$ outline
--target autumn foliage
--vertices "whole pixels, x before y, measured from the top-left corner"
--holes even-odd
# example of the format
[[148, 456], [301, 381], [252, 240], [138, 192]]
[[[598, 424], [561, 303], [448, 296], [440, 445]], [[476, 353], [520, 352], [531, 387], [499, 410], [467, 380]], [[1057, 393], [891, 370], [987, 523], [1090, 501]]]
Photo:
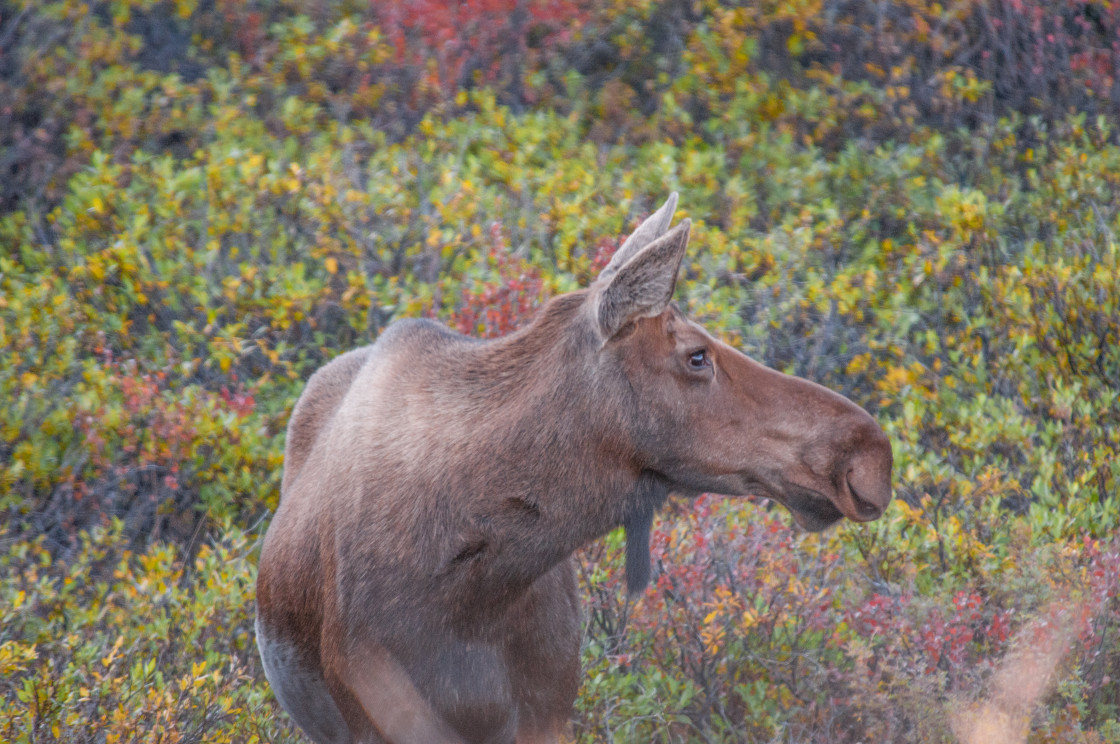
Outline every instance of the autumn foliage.
[[499, 336], [527, 322], [543, 299], [586, 285], [642, 216], [676, 189], [694, 230], [676, 301], [713, 331], [762, 362], [844, 392], [878, 417], [894, 444], [896, 498], [882, 520], [811, 536], [793, 530], [783, 510], [760, 499], [671, 501], [653, 529], [654, 582], [635, 600], [622, 592], [623, 536], [614, 532], [579, 554], [586, 610], [585, 680], [571, 734], [577, 741], [1099, 743], [1120, 741], [1120, 101], [1120, 5], [1102, 0], [691, 1], [501, 0], [380, 3], [283, 0], [0, 0], [0, 702], [0, 741], [101, 741], [301, 741], [264, 684], [251, 633], [257, 544], [277, 499], [285, 423], [305, 379], [329, 358], [373, 339], [394, 318], [430, 315], [471, 336]]

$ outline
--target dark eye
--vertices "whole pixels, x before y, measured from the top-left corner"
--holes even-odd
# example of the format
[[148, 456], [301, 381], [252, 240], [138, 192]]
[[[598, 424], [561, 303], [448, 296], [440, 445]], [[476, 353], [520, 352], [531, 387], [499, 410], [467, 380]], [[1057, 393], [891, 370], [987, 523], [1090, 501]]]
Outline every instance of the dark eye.
[[710, 361], [707, 349], [701, 349], [690, 353], [688, 360], [689, 369], [700, 370], [710, 366]]

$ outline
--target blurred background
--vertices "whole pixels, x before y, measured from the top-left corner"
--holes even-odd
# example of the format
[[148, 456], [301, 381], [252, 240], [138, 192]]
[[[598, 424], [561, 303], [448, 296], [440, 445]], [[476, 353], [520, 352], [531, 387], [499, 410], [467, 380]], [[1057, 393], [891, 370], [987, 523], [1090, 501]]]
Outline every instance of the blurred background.
[[760, 500], [674, 502], [654, 526], [654, 584], [635, 602], [623, 597], [621, 533], [612, 534], [580, 554], [587, 623], [585, 678], [571, 735], [575, 742], [947, 742], [1120, 743], [1120, 4], [1106, 0], [663, 0], [407, 0], [396, 3], [320, 0], [0, 0], [0, 740], [14, 742], [302, 742], [267, 690], [251, 634], [256, 551], [279, 492], [285, 422], [307, 376], [338, 353], [372, 341], [393, 318], [430, 315], [470, 335], [497, 336], [525, 323], [544, 299], [587, 284], [637, 222], [675, 189], [694, 234], [676, 299], [696, 319], [761, 362], [839, 390], [873, 412], [894, 443], [896, 500], [881, 521], [807, 536], [792, 529], [788, 514]]

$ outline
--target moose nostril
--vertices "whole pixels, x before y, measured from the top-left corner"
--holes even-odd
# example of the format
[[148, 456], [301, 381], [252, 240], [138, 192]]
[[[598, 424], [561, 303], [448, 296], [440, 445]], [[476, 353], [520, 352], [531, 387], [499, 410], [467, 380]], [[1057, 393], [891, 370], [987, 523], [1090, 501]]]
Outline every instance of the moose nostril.
[[852, 483], [852, 473], [850, 470], [846, 479], [848, 488], [851, 495], [854, 506], [859, 516], [868, 520], [876, 519], [884, 512], [885, 504], [881, 505], [870, 500], [861, 495], [859, 491]]
[[859, 433], [859, 445], [847, 464], [846, 483], [853, 503], [852, 507], [859, 515], [869, 519], [877, 518], [885, 511], [892, 497], [891, 475], [893, 467], [893, 455], [890, 440], [878, 425], [868, 416], [867, 424]]

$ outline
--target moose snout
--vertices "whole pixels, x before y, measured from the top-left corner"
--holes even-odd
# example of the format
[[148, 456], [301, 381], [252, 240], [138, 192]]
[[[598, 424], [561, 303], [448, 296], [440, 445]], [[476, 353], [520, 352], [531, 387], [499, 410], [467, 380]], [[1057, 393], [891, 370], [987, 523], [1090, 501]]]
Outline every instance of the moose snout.
[[891, 476], [893, 461], [893, 455], [888, 437], [876, 423], [864, 427], [861, 433], [859, 446], [853, 453], [847, 464], [846, 474], [841, 485], [840, 501], [837, 505], [848, 518], [857, 521], [869, 521], [880, 518], [892, 498]]

